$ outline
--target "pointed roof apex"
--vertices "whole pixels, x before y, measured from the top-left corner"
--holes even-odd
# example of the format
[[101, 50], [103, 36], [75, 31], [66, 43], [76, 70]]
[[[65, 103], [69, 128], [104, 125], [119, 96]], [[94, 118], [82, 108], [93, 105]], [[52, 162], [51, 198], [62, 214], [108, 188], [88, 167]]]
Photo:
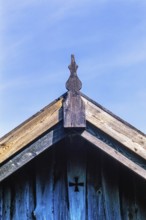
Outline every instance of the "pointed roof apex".
[[71, 63], [68, 67], [70, 71], [70, 76], [66, 83], [66, 86], [67, 90], [74, 92], [80, 92], [78, 91], [82, 88], [82, 84], [77, 75], [77, 73], [78, 65], [76, 64], [74, 55], [72, 53], [71, 58]]

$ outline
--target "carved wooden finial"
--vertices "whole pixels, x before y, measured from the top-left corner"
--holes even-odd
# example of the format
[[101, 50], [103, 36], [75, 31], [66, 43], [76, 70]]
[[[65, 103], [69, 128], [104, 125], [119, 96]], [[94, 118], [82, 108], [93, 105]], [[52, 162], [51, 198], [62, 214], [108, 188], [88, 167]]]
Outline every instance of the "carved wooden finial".
[[66, 83], [66, 86], [67, 90], [74, 92], [80, 92], [78, 91], [82, 88], [82, 84], [77, 75], [78, 64], [77, 66], [76, 64], [74, 55], [71, 55], [71, 63], [68, 67], [70, 71], [70, 76]]
[[73, 75], [74, 72], [75, 74], [78, 68], [78, 65], [76, 65], [75, 58], [73, 54], [71, 56], [71, 63], [68, 67], [70, 71]]
[[64, 124], [64, 128], [78, 128], [82, 129], [86, 127], [85, 110], [85, 106], [80, 94], [80, 90], [82, 86], [82, 84], [77, 75], [77, 70], [78, 66], [76, 64], [75, 60], [74, 55], [71, 55], [71, 64], [69, 65], [70, 75], [70, 76], [66, 83], [66, 87], [68, 91], [66, 99], [65, 98], [63, 106]]

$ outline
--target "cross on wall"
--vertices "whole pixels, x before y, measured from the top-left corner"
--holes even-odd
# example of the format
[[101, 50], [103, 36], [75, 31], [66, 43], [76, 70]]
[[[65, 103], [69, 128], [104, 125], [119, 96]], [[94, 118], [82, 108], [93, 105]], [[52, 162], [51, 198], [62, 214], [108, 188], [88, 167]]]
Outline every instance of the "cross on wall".
[[80, 177], [74, 177], [75, 182], [69, 182], [69, 186], [73, 187], [74, 186], [75, 187], [74, 191], [77, 192], [79, 192], [79, 186], [82, 186], [83, 188], [84, 184], [83, 182], [78, 182], [79, 178]]

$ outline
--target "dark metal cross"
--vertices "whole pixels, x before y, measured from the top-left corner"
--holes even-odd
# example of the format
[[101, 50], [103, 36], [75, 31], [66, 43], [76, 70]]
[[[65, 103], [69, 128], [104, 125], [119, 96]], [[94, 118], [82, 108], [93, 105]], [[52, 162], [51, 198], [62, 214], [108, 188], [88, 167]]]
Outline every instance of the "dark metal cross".
[[69, 182], [69, 186], [74, 186], [75, 188], [74, 192], [75, 190], [75, 192], [79, 192], [79, 188], [77, 187], [82, 186], [84, 186], [84, 183], [82, 182], [78, 182], [79, 177], [78, 179], [78, 177], [74, 177], [75, 182], [73, 183], [74, 182]]

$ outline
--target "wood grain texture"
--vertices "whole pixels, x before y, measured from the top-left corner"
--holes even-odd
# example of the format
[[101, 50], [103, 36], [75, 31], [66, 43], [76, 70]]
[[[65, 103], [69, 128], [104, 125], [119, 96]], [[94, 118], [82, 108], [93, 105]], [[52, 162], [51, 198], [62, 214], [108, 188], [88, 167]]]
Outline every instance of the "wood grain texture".
[[12, 132], [0, 139], [0, 163], [4, 162], [7, 159], [19, 150], [21, 149], [40, 135], [56, 124], [60, 121], [62, 120], [62, 102], [63, 98], [60, 98], [60, 99], [52, 104], [45, 108], [33, 117], [28, 120]]
[[[41, 220], [73, 220], [95, 220], [93, 219], [110, 220], [119, 219], [126, 220], [145, 220], [146, 212], [146, 186], [146, 181], [138, 176], [122, 165], [88, 142], [78, 136], [78, 141], [73, 139], [78, 135], [72, 135], [72, 149], [70, 142], [68, 142], [64, 143], [64, 139], [56, 144], [54, 147], [47, 150], [25, 166], [23, 168], [6, 179], [0, 185], [0, 220], [14, 220], [21, 219], [32, 220], [36, 219]], [[79, 182], [85, 182], [84, 186], [79, 186], [79, 192], [74, 192], [75, 186], [69, 186], [69, 182], [73, 182], [76, 175], [79, 177]]]
[[[36, 220], [41, 220], [45, 219], [54, 220], [54, 210], [53, 206], [54, 206], [53, 202], [54, 188], [54, 180], [53, 176], [54, 168], [54, 152], [51, 151], [50, 154], [45, 155], [45, 158], [39, 158], [37, 163], [36, 164], [36, 182], [35, 180], [36, 188], [36, 205], [33, 213]], [[47, 160], [47, 164], [46, 162]]]
[[145, 169], [146, 171], [146, 160], [145, 160], [141, 157], [140, 157], [136, 154], [131, 151], [123, 145], [111, 137], [95, 127], [89, 123], [87, 123], [87, 127], [86, 130], [91, 134], [108, 145], [115, 150], [119, 152], [124, 156], [135, 163], [136, 164]]
[[135, 129], [132, 128], [132, 126], [129, 126], [121, 121], [114, 117], [110, 114], [102, 109], [98, 106], [91, 102], [86, 99], [87, 98], [82, 97], [85, 104], [86, 114], [86, 120], [88, 121], [95, 126], [100, 129], [104, 132], [109, 135], [122, 144], [130, 150], [132, 151], [141, 157], [145, 159], [146, 159], [146, 136], [140, 132], [139, 132]]
[[1, 183], [0, 185], [0, 219], [2, 219], [3, 211], [3, 187]]
[[[3, 219], [9, 219], [11, 215], [11, 205], [12, 195], [11, 188], [7, 183], [5, 187], [5, 192], [3, 196], [3, 209], [2, 213], [3, 213], [2, 215]], [[1, 217], [0, 219], [2, 219]]]
[[[4, 202], [3, 203], [2, 207], [1, 220], [16, 220], [20, 219], [33, 220], [33, 213], [32, 213], [34, 209], [34, 196], [33, 191], [34, 193], [33, 184], [33, 180], [30, 169], [29, 168], [29, 173], [28, 170], [18, 174], [19, 178], [18, 179], [16, 174], [14, 178], [10, 178], [6, 181], [1, 184], [0, 183], [0, 187], [2, 187], [2, 194], [0, 197], [0, 201]], [[27, 178], [30, 174], [31, 178]]]
[[89, 220], [100, 219], [105, 220], [105, 212], [103, 196], [102, 178], [101, 167], [101, 152], [97, 151], [97, 149], [92, 148], [92, 150], [91, 151], [91, 147], [89, 144], [87, 154], [88, 155], [87, 160], [87, 202], [87, 219]]
[[[73, 141], [71, 135], [68, 143], [67, 170], [68, 193], [69, 207], [69, 219], [72, 220], [85, 220], [86, 218], [86, 150], [85, 148], [83, 152], [83, 142], [80, 142], [79, 139], [74, 139]], [[83, 184], [82, 186], [78, 186], [78, 190], [77, 192], [75, 186], [70, 186], [70, 183], [75, 183], [75, 178], [78, 178], [78, 183], [82, 183]]]
[[54, 219], [52, 220], [69, 220], [69, 205], [68, 201], [67, 182], [67, 163], [66, 148], [65, 143], [63, 140], [61, 143], [60, 141], [60, 146], [55, 148], [55, 152], [54, 169], [54, 174], [53, 172], [54, 178], [54, 189], [53, 187], [54, 193], [53, 199], [54, 209]]
[[102, 161], [102, 172], [101, 170], [102, 175], [102, 179], [103, 195], [104, 204], [105, 212], [105, 219], [108, 220], [119, 220], [123, 219], [121, 218], [120, 201], [119, 189], [118, 176], [118, 166], [114, 166], [112, 171], [110, 163], [108, 160], [110, 159], [107, 156], [106, 158], [103, 154], [101, 159]]
[[29, 181], [23, 178], [23, 181], [15, 184], [15, 198], [13, 202], [13, 208], [12, 219], [19, 220], [21, 215], [21, 219], [25, 219], [28, 220], [32, 219], [32, 215], [33, 207], [31, 205], [33, 204], [30, 202], [31, 196], [30, 190], [32, 190], [32, 188], [30, 188]]
[[64, 124], [64, 128], [84, 128], [86, 127], [85, 110], [85, 106], [82, 99], [80, 95], [80, 93], [74, 92], [69, 91], [65, 100], [63, 104], [63, 113], [64, 117], [63, 118]]
[[21, 152], [15, 156], [10, 160], [6, 163], [3, 164], [0, 168], [0, 182], [14, 172], [20, 168], [45, 150], [60, 140], [65, 137], [65, 135], [62, 125], [58, 125], [55, 127], [46, 134], [40, 138], [40, 139], [33, 143]]
[[146, 179], [146, 170], [142, 167], [140, 167], [140, 166], [129, 159], [121, 153], [117, 151], [118, 150], [112, 148], [112, 147], [100, 140], [96, 137], [91, 134], [87, 131], [83, 131], [85, 132], [82, 132], [81, 136], [98, 148], [102, 150], [104, 152], [118, 161], [125, 166], [133, 171], [139, 175], [143, 178]]
[[[7, 185], [9, 182], [9, 185], [8, 185], [11, 191], [10, 207], [10, 212], [6, 219], [6, 220], [9, 219], [21, 220], [19, 219], [33, 220], [34, 201], [33, 188], [33, 180], [32, 176], [31, 169], [25, 172], [21, 173], [19, 173], [19, 179], [17, 179], [17, 175], [10, 179], [10, 183], [8, 180]], [[28, 177], [31, 176], [31, 178]]]

